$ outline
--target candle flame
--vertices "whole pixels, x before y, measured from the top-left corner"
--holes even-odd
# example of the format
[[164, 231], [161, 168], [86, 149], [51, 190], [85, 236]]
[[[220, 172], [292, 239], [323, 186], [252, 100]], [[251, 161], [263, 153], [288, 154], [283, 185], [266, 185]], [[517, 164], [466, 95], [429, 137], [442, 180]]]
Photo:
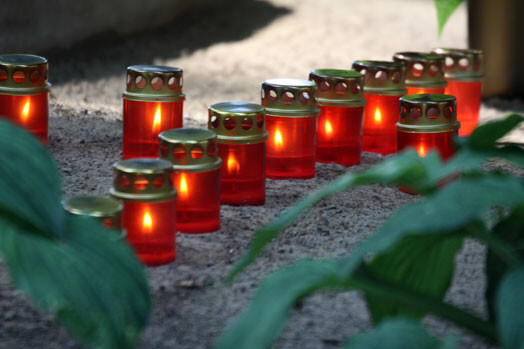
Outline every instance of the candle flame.
[[156, 111], [154, 116], [153, 125], [153, 132], [158, 132], [160, 128], [161, 122], [161, 109], [160, 105], [157, 105]]
[[180, 176], [179, 187], [179, 193], [181, 197], [187, 197], [188, 191], [188, 185], [186, 177], [187, 176], [183, 173], [182, 172]]
[[278, 130], [280, 129], [276, 129], [276, 130], [274, 138], [274, 143], [277, 148], [281, 148], [283, 145], [283, 139], [280, 131]]
[[381, 110], [377, 108], [375, 111], [374, 118], [375, 122], [381, 122], [382, 116], [380, 111]]
[[233, 154], [230, 154], [227, 161], [227, 167], [229, 172], [232, 173], [238, 173], [239, 171], [239, 167], [240, 167], [238, 162], [234, 156]]
[[22, 122], [28, 121], [27, 120], [29, 116], [30, 108], [30, 100], [27, 100], [24, 105], [22, 109], [21, 116], [21, 118]]
[[151, 215], [148, 210], [144, 213], [143, 220], [143, 229], [146, 231], [151, 231], [152, 229], [153, 223]]
[[427, 154], [427, 150], [424, 146], [423, 144], [422, 144], [418, 147], [417, 152], [420, 157], [425, 157]]
[[333, 129], [331, 123], [327, 120], [325, 123], [325, 131], [327, 135], [332, 135], [333, 133]]

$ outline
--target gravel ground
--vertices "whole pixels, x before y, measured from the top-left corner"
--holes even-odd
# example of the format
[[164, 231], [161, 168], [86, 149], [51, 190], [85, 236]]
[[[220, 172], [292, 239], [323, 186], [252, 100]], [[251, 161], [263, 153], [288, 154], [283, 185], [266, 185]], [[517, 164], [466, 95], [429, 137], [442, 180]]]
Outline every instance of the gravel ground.
[[[346, 0], [278, 0], [264, 1], [238, 0], [226, 5], [188, 14], [160, 28], [129, 37], [119, 38], [108, 35], [78, 45], [66, 51], [49, 52], [53, 90], [51, 108], [49, 148], [61, 169], [65, 195], [88, 194], [105, 195], [112, 182], [111, 164], [121, 156], [121, 93], [124, 87], [125, 66], [133, 64], [158, 64], [178, 66], [184, 69], [185, 93], [185, 126], [204, 126], [207, 116], [207, 106], [216, 102], [238, 100], [258, 102], [260, 84], [264, 79], [277, 77], [306, 78], [310, 69], [322, 67], [348, 68], [354, 59], [388, 59], [393, 52], [404, 50], [427, 50], [436, 46], [466, 46], [466, 15], [463, 7], [452, 17], [441, 40], [437, 40], [435, 12], [431, 1], [399, 0], [350, 1]], [[204, 348], [209, 346], [229, 322], [248, 302], [259, 281], [270, 272], [304, 257], [333, 257], [345, 255], [402, 204], [414, 199], [392, 187], [368, 186], [334, 196], [312, 209], [267, 248], [257, 262], [241, 275], [231, 287], [221, 282], [235, 262], [245, 251], [256, 228], [308, 193], [343, 173], [363, 170], [383, 160], [379, 155], [364, 153], [360, 165], [347, 168], [333, 164], [317, 164], [317, 178], [303, 181], [267, 181], [267, 199], [264, 207], [240, 207], [222, 206], [222, 227], [218, 232], [196, 236], [177, 235], [177, 261], [167, 266], [148, 268], [155, 306], [151, 321], [141, 340], [140, 348]], [[324, 293], [309, 298], [294, 313], [276, 348], [338, 348], [347, 337], [370, 327], [370, 321], [364, 302], [357, 292]], [[80, 346], [48, 316], [39, 314], [24, 297], [10, 287], [4, 265], [0, 263], [0, 348], [75, 348]], [[457, 259], [455, 278], [447, 296], [450, 302], [479, 314], [485, 314], [483, 264], [485, 252], [479, 244], [469, 240]], [[482, 122], [499, 118], [511, 110], [524, 110], [524, 101], [493, 98], [485, 101], [481, 111]], [[452, 326], [429, 317], [426, 322], [434, 333], [445, 334], [454, 330]], [[487, 348], [491, 347], [476, 337], [463, 331], [462, 347]], [[524, 131], [521, 127], [508, 140], [524, 142]]]

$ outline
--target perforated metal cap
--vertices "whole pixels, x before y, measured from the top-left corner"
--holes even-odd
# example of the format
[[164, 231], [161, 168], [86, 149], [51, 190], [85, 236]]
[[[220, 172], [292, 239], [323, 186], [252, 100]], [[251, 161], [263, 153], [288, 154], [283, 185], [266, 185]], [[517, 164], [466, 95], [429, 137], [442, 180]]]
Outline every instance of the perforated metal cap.
[[471, 49], [438, 48], [437, 48], [432, 51], [437, 54], [445, 56], [445, 65], [444, 70], [446, 78], [461, 81], [480, 81], [484, 78], [483, 53], [481, 50]]
[[48, 61], [43, 57], [27, 54], [2, 54], [0, 57], [0, 94], [25, 95], [32, 95], [46, 93], [51, 86], [48, 81]]
[[352, 69], [359, 72], [364, 75], [364, 94], [373, 94], [384, 95], [401, 96], [407, 93], [404, 85], [405, 77], [405, 65], [400, 62], [378, 61], [362, 61], [353, 61]]
[[183, 128], [169, 130], [164, 132], [159, 135], [160, 143], [160, 158], [167, 160], [171, 163], [174, 171], [195, 172], [206, 172], [220, 168], [222, 161], [218, 155], [217, 142], [217, 137], [215, 133], [209, 130], [194, 128]]
[[179, 68], [163, 66], [141, 65], [127, 67], [126, 90], [122, 96], [127, 99], [145, 101], [159, 101], [163, 102], [176, 101], [183, 101], [186, 96], [182, 93], [183, 77], [183, 71]]
[[362, 96], [363, 90], [363, 75], [357, 71], [334, 69], [313, 69], [309, 75], [309, 80], [313, 81], [318, 85], [317, 98], [318, 105], [326, 106], [345, 107], [356, 107], [365, 105], [365, 100]]
[[215, 104], [209, 107], [208, 129], [216, 133], [217, 137], [219, 143], [236, 144], [251, 144], [264, 142], [266, 140], [268, 133], [265, 129], [265, 109], [259, 104], [240, 102], [225, 102]]
[[397, 62], [403, 62], [406, 66], [406, 74], [405, 83], [407, 87], [440, 88], [445, 88], [447, 84], [444, 75], [444, 56], [435, 54], [416, 52], [400, 52], [393, 55], [393, 60]]
[[306, 80], [290, 79], [271, 79], [263, 82], [262, 87], [262, 106], [264, 106], [268, 115], [296, 117], [314, 117], [319, 115], [320, 111], [317, 106], [317, 86], [314, 82]]
[[62, 201], [62, 205], [66, 211], [72, 214], [94, 217], [102, 221], [106, 226], [117, 229], [121, 228], [120, 220], [123, 206], [120, 202], [106, 197], [90, 196], [75, 196]]
[[431, 133], [455, 131], [459, 129], [460, 124], [457, 120], [456, 105], [456, 99], [454, 96], [441, 94], [420, 94], [405, 96], [400, 98], [400, 122], [397, 123], [397, 129], [402, 132], [421, 133]]
[[170, 162], [158, 159], [140, 158], [120, 160], [112, 165], [115, 173], [114, 187], [110, 189], [110, 194], [114, 197], [123, 200], [139, 200], [148, 202], [161, 201], [165, 201], [176, 197], [176, 191], [173, 187], [171, 176], [173, 170]]

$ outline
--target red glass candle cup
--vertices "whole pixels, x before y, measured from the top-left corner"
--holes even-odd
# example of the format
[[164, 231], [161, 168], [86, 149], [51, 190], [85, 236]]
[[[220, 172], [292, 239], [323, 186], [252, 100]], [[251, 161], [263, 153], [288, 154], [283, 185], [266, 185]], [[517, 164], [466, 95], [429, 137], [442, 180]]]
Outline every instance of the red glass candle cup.
[[216, 134], [210, 130], [191, 128], [185, 128], [166, 131], [160, 134], [160, 157], [170, 161], [173, 166], [173, 183], [178, 192], [176, 218], [177, 216], [177, 229], [183, 233], [203, 233], [215, 231], [220, 228], [220, 169], [222, 161], [218, 155]]
[[266, 176], [271, 179], [306, 179], [315, 177], [316, 145], [316, 137], [317, 117], [320, 112], [316, 104], [317, 85], [312, 81], [289, 79], [273, 79], [262, 82], [262, 104], [266, 110], [266, 126], [268, 133], [268, 140], [266, 144]]
[[432, 52], [445, 56], [445, 76], [448, 82], [445, 92], [446, 94], [455, 96], [457, 101], [457, 111], [458, 121], [462, 124], [459, 132], [459, 136], [469, 136], [478, 124], [482, 93], [482, 84], [484, 75], [483, 68], [483, 52], [479, 50], [469, 49], [452, 49], [438, 48]]
[[145, 264], [151, 266], [166, 264], [176, 259], [175, 239], [176, 235], [176, 192], [171, 181], [172, 167], [171, 163], [164, 160], [144, 158], [137, 158], [118, 161], [113, 165], [115, 173], [114, 187], [110, 191], [111, 195], [115, 198], [123, 201], [122, 224], [127, 233], [126, 237], [128, 242], [134, 249], [139, 259]]
[[127, 87], [123, 95], [124, 108], [123, 125], [123, 159], [142, 157], [151, 158], [158, 158], [158, 135], [164, 131], [175, 128], [181, 128], [183, 124], [183, 102], [185, 97], [182, 91], [183, 78], [181, 69], [177, 68], [158, 66], [129, 66], [127, 70]]
[[318, 69], [311, 71], [309, 78], [318, 85], [318, 105], [321, 111], [318, 117], [316, 158], [316, 162], [328, 163], [332, 162], [348, 166], [360, 163], [362, 138], [363, 113], [365, 102], [362, 96], [363, 76], [358, 72], [346, 70], [330, 69]]
[[70, 214], [86, 216], [92, 217], [100, 221], [103, 226], [107, 228], [118, 232], [118, 236], [123, 238], [125, 235], [125, 231], [121, 229], [121, 216], [123, 205], [119, 202], [109, 198], [94, 196], [76, 196], [62, 201], [62, 204], [65, 210]]
[[[403, 151], [409, 148], [414, 149], [421, 157], [425, 157], [430, 151], [437, 151], [443, 160], [446, 160], [453, 156], [455, 152], [453, 138], [457, 136], [461, 124], [457, 121], [456, 100], [453, 96], [441, 94], [422, 94], [405, 96], [400, 99], [401, 120], [397, 124], [399, 152]], [[405, 187], [400, 190], [410, 193], [415, 193]]]
[[215, 104], [209, 107], [209, 117], [208, 128], [217, 134], [217, 139], [219, 155], [223, 162], [221, 169], [221, 203], [232, 205], [263, 205], [265, 201], [265, 163], [266, 159], [265, 144], [268, 134], [265, 130], [265, 111], [261, 105], [251, 103], [233, 102]]
[[441, 55], [416, 52], [400, 52], [393, 55], [393, 60], [397, 62], [403, 62], [406, 66], [405, 86], [407, 90], [407, 95], [420, 94], [443, 94], [447, 85], [444, 75], [444, 57]]
[[48, 102], [50, 87], [51, 86], [48, 82], [48, 64], [45, 58], [38, 56], [26, 54], [4, 54], [0, 56], [0, 116], [3, 117], [24, 128], [40, 140], [45, 145], [47, 144], [48, 134]]
[[399, 98], [407, 93], [404, 87], [405, 71], [405, 64], [398, 62], [368, 61], [355, 61], [352, 66], [354, 70], [358, 71], [364, 75], [364, 93], [363, 97], [366, 99], [366, 105], [364, 111], [364, 117], [362, 150], [368, 152], [377, 153], [385, 155], [391, 154], [397, 152], [397, 147], [396, 124], [399, 120]]

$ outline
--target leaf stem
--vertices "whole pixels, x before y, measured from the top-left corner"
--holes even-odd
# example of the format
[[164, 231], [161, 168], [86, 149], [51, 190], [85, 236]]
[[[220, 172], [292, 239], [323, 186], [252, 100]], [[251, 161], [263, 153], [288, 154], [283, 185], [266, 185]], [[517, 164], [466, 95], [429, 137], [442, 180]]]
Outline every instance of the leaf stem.
[[360, 267], [352, 276], [348, 282], [348, 286], [381, 296], [400, 303], [408, 304], [424, 311], [431, 313], [456, 324], [494, 342], [498, 342], [496, 329], [492, 323], [477, 317], [452, 305], [424, 295], [418, 292], [411, 291], [386, 281], [375, 278], [366, 273], [364, 267]]

